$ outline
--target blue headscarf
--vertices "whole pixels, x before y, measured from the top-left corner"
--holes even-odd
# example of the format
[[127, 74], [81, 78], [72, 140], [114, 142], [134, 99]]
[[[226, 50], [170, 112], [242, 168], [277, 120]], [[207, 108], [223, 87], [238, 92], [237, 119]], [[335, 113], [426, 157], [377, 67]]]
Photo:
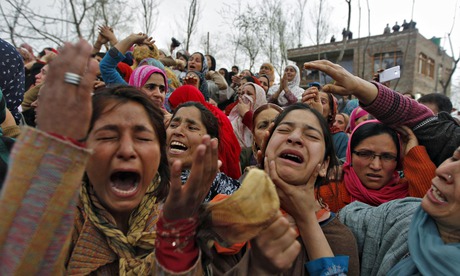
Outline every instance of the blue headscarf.
[[401, 261], [389, 271], [388, 275], [452, 275], [458, 273], [459, 269], [460, 253], [460, 243], [454, 243], [446, 244], [441, 238], [434, 219], [430, 216], [419, 206], [414, 215], [409, 229], [408, 244], [410, 255]]

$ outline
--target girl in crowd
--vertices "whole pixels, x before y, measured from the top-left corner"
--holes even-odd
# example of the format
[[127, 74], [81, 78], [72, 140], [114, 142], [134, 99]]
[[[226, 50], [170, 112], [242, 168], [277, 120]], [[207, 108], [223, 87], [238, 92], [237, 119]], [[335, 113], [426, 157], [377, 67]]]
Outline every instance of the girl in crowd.
[[[187, 70], [188, 72], [192, 71], [196, 71], [200, 72], [207, 81], [202, 84], [203, 85], [211, 86], [211, 87], [215, 93], [218, 92], [214, 90], [227, 90], [227, 84], [224, 78], [217, 72], [213, 70], [209, 70], [209, 66], [206, 57], [201, 53], [195, 51], [190, 57], [187, 63]], [[206, 91], [202, 91], [206, 101], [208, 101], [211, 95], [211, 91], [207, 87]], [[212, 67], [215, 68], [215, 63]]]
[[336, 155], [340, 160], [344, 160], [346, 155], [346, 151], [348, 142], [348, 135], [344, 132], [334, 126], [335, 117], [337, 113], [338, 107], [337, 100], [331, 93], [327, 93], [320, 91], [322, 87], [318, 84], [314, 84], [304, 91], [302, 95], [302, 102], [308, 104], [322, 114], [329, 126], [329, 128], [333, 138], [335, 151]]
[[[281, 208], [296, 231], [301, 246], [301, 250], [291, 267], [284, 271], [280, 275], [322, 275], [326, 271], [355, 275], [359, 275], [359, 264], [355, 239], [349, 230], [337, 219], [336, 215], [315, 199], [315, 190], [324, 180], [330, 177], [331, 168], [336, 165], [332, 141], [327, 125], [320, 113], [304, 104], [297, 103], [286, 108], [276, 117], [265, 147], [263, 166], [275, 184], [280, 200]], [[216, 255], [212, 265], [217, 276], [225, 272], [237, 275], [245, 275], [251, 265], [253, 270], [260, 260], [251, 259], [252, 250], [228, 256]], [[266, 274], [272, 265], [266, 261], [260, 267], [260, 275]]]
[[270, 63], [266, 62], [261, 65], [258, 76], [259, 76], [259, 78], [263, 75], [269, 76], [268, 77], [268, 81], [269, 79], [268, 86], [272, 86], [274, 84], [275, 78], [275, 71], [274, 66]]
[[268, 75], [262, 74], [264, 75], [259, 75], [259, 81], [262, 88], [264, 89], [265, 93], [268, 93], [269, 88], [270, 90], [271, 84], [270, 79]]
[[230, 111], [229, 118], [231, 122], [236, 136], [242, 149], [246, 147], [251, 147], [253, 142], [252, 132], [251, 131], [252, 127], [249, 122], [245, 124], [244, 121], [248, 121], [252, 122], [252, 115], [253, 111], [263, 104], [267, 103], [264, 90], [259, 85], [252, 83], [247, 83], [242, 86], [242, 90], [236, 106]]
[[275, 85], [270, 88], [267, 94], [269, 102], [277, 104], [284, 107], [299, 101], [301, 98], [304, 91], [299, 85], [301, 78], [299, 68], [295, 65], [287, 65], [284, 71], [284, 74], [279, 85]]
[[195, 87], [199, 89], [199, 90], [205, 98], [206, 100], [205, 94], [209, 94], [208, 89], [208, 85], [206, 81], [205, 77], [201, 72], [197, 71], [188, 71], [184, 79], [183, 80], [183, 84], [186, 85], [190, 85]]
[[352, 133], [356, 126], [363, 122], [368, 120], [369, 118], [369, 113], [360, 107], [356, 107], [351, 113], [349, 127], [347, 131], [348, 133]]
[[244, 153], [242, 153], [242, 171], [251, 167], [257, 165], [257, 153], [262, 147], [266, 132], [269, 130], [270, 125], [274, 120], [278, 114], [282, 112], [282, 108], [274, 104], [268, 103], [262, 105], [255, 110], [253, 114], [252, 120], [252, 124], [253, 144], [251, 148], [246, 148]]
[[349, 117], [347, 114], [343, 113], [337, 113], [335, 117], [335, 120], [333, 126], [340, 131], [345, 132], [348, 126], [349, 121]]
[[[171, 167], [171, 178], [165, 150], [166, 138], [162, 112], [151, 100], [140, 91], [131, 87], [109, 88], [91, 96], [97, 65], [88, 61], [92, 47], [83, 40], [75, 45], [66, 44], [60, 55], [50, 66], [49, 81], [40, 95], [42, 102], [38, 110], [39, 130], [27, 128], [18, 140], [10, 175], [2, 192], [2, 219], [0, 229], [0, 264], [1, 274], [99, 274], [103, 275], [134, 274], [144, 275], [162, 273], [201, 275], [201, 260], [195, 237], [198, 206], [205, 197], [217, 172], [217, 141], [204, 134], [192, 162], [192, 172], [186, 184], [182, 185], [180, 178], [181, 164], [176, 161]], [[70, 79], [69, 71], [83, 75], [81, 80]], [[88, 150], [79, 141], [85, 137]], [[83, 183], [80, 182], [86, 164], [86, 171]], [[81, 193], [77, 199], [77, 189]]]
[[238, 141], [233, 131], [233, 128], [227, 116], [220, 109], [205, 101], [204, 97], [197, 88], [189, 85], [183, 85], [174, 91], [174, 92], [169, 99], [169, 103], [173, 110], [181, 104], [189, 101], [198, 102], [204, 105], [209, 110], [210, 110], [217, 119], [219, 124], [219, 131], [220, 135], [219, 144], [219, 159], [222, 163], [220, 170], [222, 172], [234, 179], [240, 179], [241, 173], [239, 163], [239, 158], [241, 151]]
[[352, 203], [340, 211], [340, 218], [353, 232], [357, 239], [360, 250], [362, 275], [456, 275], [458, 271], [458, 262], [460, 255], [460, 148], [457, 148], [451, 157], [439, 166], [436, 170], [436, 175], [432, 181], [431, 187], [421, 201], [415, 198], [396, 200], [374, 207], [358, 202]]
[[[338, 211], [346, 205], [357, 200], [375, 206], [391, 200], [410, 196], [415, 197], [422, 197], [430, 187], [430, 180], [433, 176], [435, 168], [428, 156], [424, 147], [419, 146], [414, 135], [406, 128], [409, 137], [405, 149], [401, 147], [401, 143], [397, 132], [377, 121], [369, 121], [359, 125], [351, 135], [347, 150], [346, 161], [343, 166], [343, 180], [339, 183], [330, 183], [321, 187], [319, 192], [320, 196], [329, 206], [331, 210]], [[404, 178], [400, 178], [398, 170], [404, 170]]]
[[[173, 112], [171, 121], [167, 129], [167, 138], [166, 142], [168, 159], [171, 164], [180, 160], [183, 169], [181, 178], [184, 183], [190, 177], [190, 170], [193, 164], [193, 158], [192, 158], [200, 145], [202, 136], [207, 135], [214, 139], [219, 139], [219, 123], [216, 117], [205, 107], [201, 103], [195, 102], [186, 102], [176, 107]], [[231, 194], [240, 187], [239, 181], [231, 178], [220, 171], [215, 178], [209, 192], [203, 202], [208, 202], [218, 194]]]

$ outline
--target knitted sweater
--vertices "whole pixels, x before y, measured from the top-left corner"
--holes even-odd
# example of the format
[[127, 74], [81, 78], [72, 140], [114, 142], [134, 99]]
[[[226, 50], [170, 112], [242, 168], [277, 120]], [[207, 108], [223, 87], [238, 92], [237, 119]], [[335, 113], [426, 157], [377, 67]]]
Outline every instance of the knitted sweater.
[[439, 166], [443, 161], [451, 157], [456, 148], [460, 146], [460, 127], [448, 114], [441, 112], [435, 117], [430, 109], [414, 100], [404, 96], [378, 83], [373, 82], [378, 88], [378, 94], [375, 100], [369, 106], [363, 106], [363, 108], [382, 122], [393, 127], [396, 126], [406, 125], [411, 128], [418, 139], [420, 145], [425, 146], [428, 153], [435, 166]]
[[[429, 158], [428, 154], [423, 146], [416, 146], [410, 150], [403, 160], [404, 171], [405, 177], [400, 180], [400, 183], [405, 182], [409, 183], [408, 193], [409, 197], [416, 197], [421, 198], [424, 196], [431, 186], [431, 181], [434, 177], [436, 168]], [[331, 183], [321, 186], [319, 190], [319, 196], [329, 207], [331, 211], [336, 212], [352, 202], [351, 196], [342, 180], [340, 183]]]
[[[0, 197], [0, 211], [2, 215], [0, 222], [0, 275], [65, 275], [65, 263], [69, 253], [70, 240], [74, 227], [78, 228], [85, 227], [77, 219], [77, 225], [74, 224], [76, 207], [78, 203], [78, 193], [81, 185], [81, 181], [90, 151], [49, 135], [36, 129], [25, 127], [15, 144], [11, 156], [9, 173]], [[94, 257], [94, 262], [107, 263], [113, 261], [111, 252], [103, 251], [107, 248], [96, 229], [94, 235], [88, 242], [94, 245], [85, 249], [88, 252], [97, 247], [97, 253]], [[189, 270], [182, 273], [172, 273], [156, 262], [156, 273], [163, 275], [201, 275], [202, 271], [200, 256], [196, 262]], [[114, 275], [107, 267], [97, 271], [104, 275]]]
[[420, 205], [421, 199], [408, 197], [403, 199], [393, 200], [377, 207], [373, 207], [361, 202], [354, 202], [348, 205], [340, 211], [339, 218], [353, 233], [356, 238], [358, 245], [358, 249], [361, 262], [361, 275], [386, 275], [388, 271], [409, 253], [408, 245], [407, 241], [409, 228], [413, 214]]

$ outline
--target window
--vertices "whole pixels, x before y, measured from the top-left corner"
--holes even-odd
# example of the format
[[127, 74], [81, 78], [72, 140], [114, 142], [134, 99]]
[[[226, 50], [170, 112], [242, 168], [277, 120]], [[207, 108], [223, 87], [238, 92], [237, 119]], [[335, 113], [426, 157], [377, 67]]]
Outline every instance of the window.
[[373, 73], [376, 73], [378, 70], [383, 69], [387, 69], [398, 65], [402, 67], [402, 56], [403, 58], [402, 52], [398, 51], [399, 52], [392, 52], [380, 53], [374, 54], [374, 60]]
[[426, 57], [428, 56], [420, 52], [418, 62], [418, 73], [431, 78], [434, 78], [435, 72], [435, 62], [432, 58]]

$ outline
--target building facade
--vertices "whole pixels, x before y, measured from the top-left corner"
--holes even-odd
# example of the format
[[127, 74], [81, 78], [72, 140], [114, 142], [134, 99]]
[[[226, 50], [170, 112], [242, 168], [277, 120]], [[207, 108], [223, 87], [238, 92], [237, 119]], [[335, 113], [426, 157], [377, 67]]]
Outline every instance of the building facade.
[[[339, 63], [350, 72], [364, 79], [371, 80], [374, 74], [380, 69], [387, 69], [394, 66], [399, 65], [401, 69], [401, 78], [391, 81], [390, 88], [403, 93], [410, 92], [418, 96], [434, 92], [442, 92], [441, 80], [447, 81], [453, 67], [453, 60], [439, 45], [440, 38], [427, 39], [420, 34], [416, 28], [403, 31], [337, 42], [288, 50], [288, 59], [294, 61], [302, 69], [304, 62], [320, 59], [326, 59], [336, 63], [343, 50], [343, 58]], [[312, 81], [331, 82], [330, 78], [319, 73], [303, 70], [302, 75], [302, 86]], [[450, 97], [450, 84], [446, 94]]]

